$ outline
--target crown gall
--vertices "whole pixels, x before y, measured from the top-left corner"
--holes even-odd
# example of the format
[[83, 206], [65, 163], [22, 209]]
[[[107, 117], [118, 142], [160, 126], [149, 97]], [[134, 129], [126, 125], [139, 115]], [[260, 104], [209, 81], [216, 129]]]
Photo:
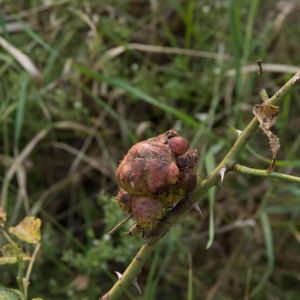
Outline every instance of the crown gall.
[[158, 223], [164, 215], [166, 210], [162, 202], [155, 198], [150, 197], [146, 196], [137, 196], [133, 198], [132, 207], [132, 212], [135, 219], [137, 223], [142, 229], [149, 230], [153, 229]]
[[135, 227], [140, 230], [132, 230], [131, 233], [143, 232], [153, 229], [165, 215], [167, 209], [172, 208], [180, 200], [195, 189], [197, 182], [196, 164], [198, 160], [198, 156], [196, 151], [190, 148], [187, 140], [179, 135], [176, 131], [171, 129], [164, 133], [157, 136], [138, 143], [132, 146], [124, 157], [116, 171], [116, 176], [120, 189], [116, 199], [120, 207], [123, 211], [132, 215], [136, 221]]
[[168, 140], [168, 144], [171, 150], [174, 154], [174, 155], [178, 156], [183, 154], [187, 151], [189, 146], [187, 140], [184, 138], [180, 136], [177, 136], [173, 137]]

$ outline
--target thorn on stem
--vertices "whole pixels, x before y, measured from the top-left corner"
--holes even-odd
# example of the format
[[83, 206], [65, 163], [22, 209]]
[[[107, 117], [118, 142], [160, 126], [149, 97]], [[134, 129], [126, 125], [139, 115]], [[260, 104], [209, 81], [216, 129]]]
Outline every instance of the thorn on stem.
[[221, 178], [220, 182], [222, 185], [224, 178], [225, 174], [227, 169], [228, 168], [224, 167], [220, 169], [219, 174]]
[[137, 289], [139, 294], [142, 295], [142, 292], [138, 282], [137, 278], [135, 278], [132, 283], [135, 288]]
[[115, 271], [116, 274], [119, 281], [122, 277], [122, 274], [117, 271]]
[[197, 201], [193, 206], [194, 209], [199, 213], [202, 218], [203, 216], [203, 215], [199, 205]]
[[243, 131], [241, 130], [235, 129], [235, 133], [236, 132], [239, 137]]

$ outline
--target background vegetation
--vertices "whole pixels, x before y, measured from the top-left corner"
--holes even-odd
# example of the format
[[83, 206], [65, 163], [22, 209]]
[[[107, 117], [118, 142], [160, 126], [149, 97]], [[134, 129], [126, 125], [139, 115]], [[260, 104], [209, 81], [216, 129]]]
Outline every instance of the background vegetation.
[[[152, 0], [146, 1], [79, 1], [75, 0], [47, 1], [5, 1], [0, 1], [0, 36], [29, 57], [41, 74], [33, 74], [24, 69], [9, 49], [0, 48], [0, 121], [1, 203], [7, 203], [8, 220], [12, 226], [29, 214], [39, 215], [43, 222], [42, 248], [33, 271], [30, 289], [30, 296], [41, 296], [47, 299], [96, 299], [110, 287], [116, 278], [114, 271], [122, 272], [141, 244], [141, 237], [130, 238], [124, 235], [131, 222], [111, 237], [107, 233], [123, 216], [113, 199], [117, 189], [114, 174], [115, 166], [132, 144], [172, 128], [188, 138], [200, 152], [199, 175], [203, 177], [212, 169], [236, 138], [234, 128], [241, 129], [252, 116], [252, 106], [259, 102], [256, 60], [260, 57], [265, 64], [264, 84], [270, 94], [276, 91], [300, 66], [300, 7], [298, 1], [253, 0], [241, 1]], [[299, 243], [300, 187], [296, 184], [229, 173], [222, 187], [212, 191], [200, 202], [203, 218], [196, 211], [181, 220], [161, 242], [139, 278], [143, 293], [141, 298], [133, 288], [123, 299], [248, 299], [251, 295], [258, 299], [298, 299], [300, 291], [300, 260]], [[277, 169], [283, 172], [300, 175], [300, 118], [300, 90], [296, 89], [284, 100], [276, 127], [282, 145]], [[259, 133], [243, 153], [241, 163], [251, 167], [267, 168], [270, 157], [266, 137]], [[15, 287], [16, 268], [0, 265], [0, 284]], [[214, 211], [215, 236], [209, 235], [209, 215]], [[9, 172], [13, 165], [17, 170], [11, 179]], [[23, 163], [17, 164], [19, 155], [24, 155]]]

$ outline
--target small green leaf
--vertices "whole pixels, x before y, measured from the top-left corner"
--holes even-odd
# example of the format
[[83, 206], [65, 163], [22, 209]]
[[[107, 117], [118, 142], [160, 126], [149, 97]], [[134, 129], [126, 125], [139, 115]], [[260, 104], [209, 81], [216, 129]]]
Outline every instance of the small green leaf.
[[24, 300], [24, 298], [20, 291], [13, 289], [11, 289], [0, 286], [0, 300]]

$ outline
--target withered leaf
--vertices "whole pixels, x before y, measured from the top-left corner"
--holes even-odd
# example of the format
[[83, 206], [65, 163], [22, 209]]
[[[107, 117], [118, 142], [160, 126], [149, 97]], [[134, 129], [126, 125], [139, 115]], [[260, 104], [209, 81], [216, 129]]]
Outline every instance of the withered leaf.
[[13, 256], [7, 256], [5, 257], [0, 257], [0, 265], [14, 264], [17, 263], [17, 257]]
[[19, 239], [24, 241], [28, 243], [35, 244], [39, 243], [41, 236], [40, 230], [41, 224], [41, 220], [38, 218], [31, 216], [26, 216], [17, 226], [13, 227], [10, 227], [9, 230], [10, 233], [13, 234], [19, 238]]
[[280, 141], [278, 137], [273, 133], [271, 132], [271, 128], [276, 122], [279, 111], [279, 108], [275, 106], [265, 103], [261, 104], [258, 104], [254, 106], [253, 111], [254, 114], [257, 118], [260, 124], [261, 129], [269, 139], [269, 143], [272, 154], [272, 162], [270, 166], [269, 166], [267, 170], [268, 172], [272, 172], [274, 168], [277, 156], [277, 154], [280, 148]]
[[6, 244], [1, 247], [1, 251], [2, 255], [0, 258], [0, 265], [9, 264], [13, 264], [17, 263], [18, 259], [25, 260], [23, 261], [28, 261], [32, 258], [24, 252], [18, 245], [10, 244]]

